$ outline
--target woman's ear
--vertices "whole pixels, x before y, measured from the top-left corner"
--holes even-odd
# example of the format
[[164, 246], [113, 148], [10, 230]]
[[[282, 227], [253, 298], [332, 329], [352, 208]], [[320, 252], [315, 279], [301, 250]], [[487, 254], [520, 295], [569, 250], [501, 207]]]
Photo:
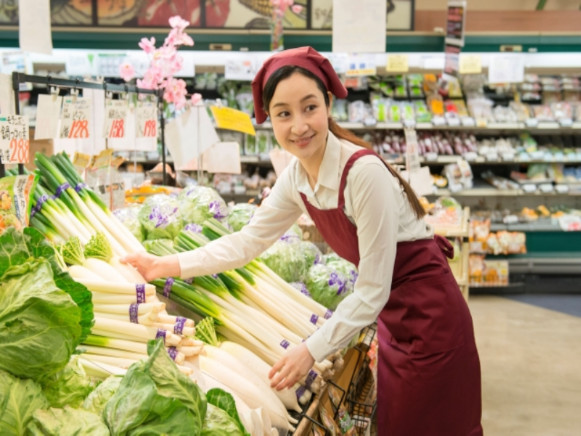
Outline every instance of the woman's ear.
[[327, 91], [328, 98], [329, 100], [329, 104], [327, 108], [328, 116], [329, 117], [331, 117], [333, 103], [334, 95], [329, 91]]

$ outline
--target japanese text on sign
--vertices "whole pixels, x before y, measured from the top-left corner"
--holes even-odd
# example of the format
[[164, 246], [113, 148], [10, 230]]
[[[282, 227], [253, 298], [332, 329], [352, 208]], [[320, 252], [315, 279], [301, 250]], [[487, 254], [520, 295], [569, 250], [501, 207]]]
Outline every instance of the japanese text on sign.
[[148, 104], [138, 103], [136, 111], [137, 137], [150, 137], [157, 138], [157, 107], [153, 104]]
[[0, 117], [0, 159], [3, 164], [12, 163], [29, 163], [29, 121], [27, 116], [9, 115], [4, 117]]
[[105, 124], [105, 136], [109, 138], [125, 138], [125, 120], [127, 116], [128, 108], [127, 100], [116, 100], [106, 99]]
[[61, 123], [60, 138], [90, 138], [89, 122], [91, 111], [91, 100], [84, 98], [68, 98], [64, 100], [61, 115]]

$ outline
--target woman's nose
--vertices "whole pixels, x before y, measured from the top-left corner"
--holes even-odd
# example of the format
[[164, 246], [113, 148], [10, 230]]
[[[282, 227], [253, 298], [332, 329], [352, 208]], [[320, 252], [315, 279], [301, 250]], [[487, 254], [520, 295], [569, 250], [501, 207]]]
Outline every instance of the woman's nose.
[[308, 129], [308, 125], [305, 119], [301, 116], [298, 116], [294, 118], [292, 126], [292, 133], [297, 135], [301, 135], [307, 131]]

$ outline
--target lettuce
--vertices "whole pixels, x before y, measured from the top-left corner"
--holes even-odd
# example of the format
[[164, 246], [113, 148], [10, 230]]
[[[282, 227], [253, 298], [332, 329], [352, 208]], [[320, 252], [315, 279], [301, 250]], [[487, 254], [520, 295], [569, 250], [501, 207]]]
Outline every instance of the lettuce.
[[248, 224], [253, 216], [258, 206], [250, 203], [237, 203], [230, 207], [228, 216], [227, 218], [227, 222], [234, 231], [238, 231]]
[[52, 408], [44, 410], [40, 409], [35, 412], [32, 419], [27, 428], [27, 435], [36, 436], [75, 436], [80, 435], [103, 436], [110, 436], [109, 430], [100, 416], [88, 411], [65, 406], [64, 408]]
[[46, 259], [39, 258], [22, 264], [9, 267], [0, 278], [0, 357], [0, 368], [19, 376], [37, 380], [49, 377], [64, 368], [81, 339], [82, 330], [81, 323], [81, 310], [67, 293], [56, 286], [50, 264]]
[[29, 379], [24, 380], [14, 376], [4, 371], [0, 370], [0, 434], [7, 436], [20, 435], [24, 434], [25, 429], [36, 410], [46, 408], [49, 404], [41, 389], [40, 385]]
[[148, 240], [161, 239], [174, 239], [182, 228], [180, 208], [177, 198], [162, 194], [157, 194], [147, 198], [143, 204], [138, 214], [138, 218], [144, 231], [144, 239]]
[[228, 208], [224, 200], [215, 189], [198, 185], [185, 187], [178, 196], [180, 210], [182, 215], [183, 225], [192, 224], [197, 224], [202, 225], [207, 219], [212, 218], [222, 221], [228, 216]]
[[348, 285], [348, 278], [330, 266], [322, 263], [314, 264], [309, 270], [305, 282], [307, 288], [313, 299], [331, 310], [335, 310], [337, 306], [349, 292]]
[[208, 406], [201, 434], [203, 436], [243, 436], [243, 434], [237, 425], [236, 421], [224, 410], [209, 403]]
[[309, 242], [300, 240], [299, 237], [291, 233], [292, 234], [286, 234], [272, 245], [260, 255], [260, 258], [266, 265], [287, 282], [303, 281], [306, 277], [309, 269], [314, 262], [321, 257], [319, 249], [313, 244]]
[[149, 347], [150, 355], [148, 359], [133, 364], [126, 373], [118, 389], [105, 406], [104, 417], [112, 435], [134, 435], [169, 434], [173, 436], [200, 435], [207, 406], [205, 395], [191, 379], [181, 373], [166, 351], [162, 341], [158, 340]]

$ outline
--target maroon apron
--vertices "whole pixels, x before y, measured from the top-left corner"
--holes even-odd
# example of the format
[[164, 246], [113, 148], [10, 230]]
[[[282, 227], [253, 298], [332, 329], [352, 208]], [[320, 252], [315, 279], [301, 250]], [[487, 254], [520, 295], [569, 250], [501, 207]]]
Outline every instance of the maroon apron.
[[[430, 239], [398, 243], [389, 300], [377, 319], [379, 352], [378, 361], [377, 420], [378, 436], [475, 436], [484, 434], [481, 425], [481, 387], [480, 364], [475, 342], [471, 315], [445, 257], [453, 257], [453, 247], [444, 237], [436, 236]], [[339, 255], [358, 266], [359, 260], [357, 228], [344, 214], [344, 191], [347, 175], [355, 160], [364, 155], [376, 155], [373, 151], [362, 149], [351, 156], [344, 169], [339, 190], [338, 207], [334, 209], [320, 210], [311, 205], [302, 192], [301, 196], [311, 218], [329, 246]]]

